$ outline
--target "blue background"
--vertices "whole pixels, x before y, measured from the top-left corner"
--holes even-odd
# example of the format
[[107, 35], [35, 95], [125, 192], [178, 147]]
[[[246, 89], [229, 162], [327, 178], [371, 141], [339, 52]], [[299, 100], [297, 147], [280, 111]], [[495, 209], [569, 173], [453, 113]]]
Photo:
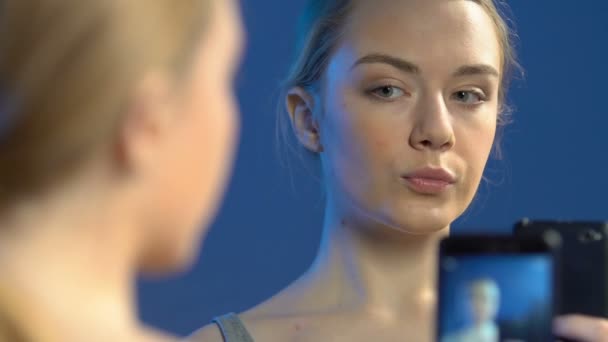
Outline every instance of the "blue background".
[[[455, 257], [457, 267], [453, 270], [441, 269], [441, 297], [444, 302], [440, 304], [441, 322], [440, 327], [443, 334], [456, 332], [471, 324], [469, 306], [470, 291], [469, 286], [471, 282], [480, 279], [494, 279], [500, 290], [500, 302], [498, 316], [498, 321], [516, 321], [526, 319], [533, 310], [543, 306], [549, 308], [552, 302], [551, 291], [553, 280], [551, 258], [540, 255], [512, 256], [497, 256], [490, 257]], [[551, 311], [546, 313], [550, 315]]]
[[[233, 178], [223, 207], [207, 239], [200, 260], [189, 274], [167, 280], [142, 281], [140, 285], [140, 309], [145, 322], [179, 334], [186, 334], [209, 321], [213, 315], [247, 309], [286, 286], [308, 267], [314, 256], [320, 236], [323, 203], [318, 182], [296, 163], [291, 171], [281, 167], [276, 158], [275, 122], [278, 84], [286, 72], [293, 50], [297, 17], [305, 0], [243, 0], [242, 4], [248, 35], [249, 46], [237, 86], [242, 112], [242, 139]], [[505, 160], [491, 162], [487, 172], [490, 182], [483, 184], [472, 208], [454, 225], [456, 234], [470, 230], [508, 233], [512, 223], [521, 217], [575, 219], [608, 219], [607, 131], [608, 67], [608, 1], [510, 0], [520, 38], [519, 55], [526, 72], [526, 78], [513, 84], [510, 101], [516, 105], [514, 123], [508, 128], [504, 143]]]

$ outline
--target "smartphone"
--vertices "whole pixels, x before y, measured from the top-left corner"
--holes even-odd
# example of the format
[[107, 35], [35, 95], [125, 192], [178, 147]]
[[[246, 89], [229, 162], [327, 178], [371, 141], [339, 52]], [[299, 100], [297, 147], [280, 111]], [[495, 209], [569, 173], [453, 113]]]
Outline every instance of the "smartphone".
[[482, 341], [493, 342], [554, 341], [552, 333], [552, 321], [556, 310], [559, 288], [556, 283], [558, 266], [559, 235], [550, 232], [540, 236], [518, 238], [511, 236], [459, 236], [446, 238], [440, 242], [438, 265], [438, 279], [437, 342], [463, 342]]
[[560, 255], [561, 262], [560, 279], [562, 294], [560, 309], [560, 314], [584, 314], [599, 317], [608, 317], [608, 277], [607, 273], [608, 243], [608, 222], [558, 221], [533, 221], [526, 218], [515, 224], [515, 235], [520, 236], [536, 236], [541, 235], [548, 231], [559, 232], [562, 241]]

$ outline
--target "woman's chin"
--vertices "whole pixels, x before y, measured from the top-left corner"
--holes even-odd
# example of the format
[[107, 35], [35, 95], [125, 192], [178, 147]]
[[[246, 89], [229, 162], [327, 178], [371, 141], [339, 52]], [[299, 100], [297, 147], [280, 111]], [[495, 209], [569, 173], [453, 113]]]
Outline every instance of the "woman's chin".
[[411, 235], [420, 236], [441, 234], [446, 236], [449, 231], [449, 227], [459, 213], [453, 208], [435, 204], [431, 205], [413, 205], [409, 202], [407, 206], [367, 206], [367, 209], [359, 210], [356, 216], [356, 220], [380, 234], [384, 234], [383, 231], [387, 234], [392, 235], [396, 234], [404, 236]]
[[394, 228], [398, 229], [401, 233], [412, 235], [418, 236], [433, 235], [444, 232], [447, 234], [449, 229], [449, 225], [424, 225], [426, 226], [418, 225], [402, 225]]
[[419, 211], [418, 213], [407, 215], [401, 215], [401, 217], [393, 217], [390, 221], [389, 226], [403, 233], [407, 234], [420, 236], [427, 235], [433, 235], [444, 232], [447, 234], [452, 220], [441, 215], [431, 214], [430, 213], [425, 215]]

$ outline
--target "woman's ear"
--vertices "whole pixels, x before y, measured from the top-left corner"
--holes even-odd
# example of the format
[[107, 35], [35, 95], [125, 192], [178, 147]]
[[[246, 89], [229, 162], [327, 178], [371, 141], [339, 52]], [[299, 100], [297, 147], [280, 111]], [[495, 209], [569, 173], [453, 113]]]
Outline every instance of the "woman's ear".
[[288, 93], [286, 99], [286, 108], [289, 115], [292, 128], [300, 143], [309, 150], [316, 153], [321, 153], [323, 149], [320, 138], [320, 132], [318, 123], [314, 115], [314, 98], [311, 94], [301, 87], [293, 87]]
[[169, 78], [161, 73], [154, 73], [143, 78], [133, 91], [126, 108], [124, 120], [121, 124], [119, 138], [115, 148], [116, 157], [123, 168], [132, 169], [139, 169], [148, 164], [154, 163], [168, 141], [175, 117]]

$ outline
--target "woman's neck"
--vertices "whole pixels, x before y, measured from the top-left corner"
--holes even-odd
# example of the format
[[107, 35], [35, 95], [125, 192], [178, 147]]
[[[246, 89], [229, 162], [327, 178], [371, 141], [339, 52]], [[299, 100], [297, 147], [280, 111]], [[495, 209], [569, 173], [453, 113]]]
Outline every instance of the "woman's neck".
[[288, 291], [305, 294], [298, 302], [301, 310], [310, 312], [319, 311], [332, 312], [345, 310], [363, 313], [385, 321], [419, 320], [427, 322], [433, 320], [435, 306], [436, 266], [438, 241], [449, 233], [447, 228], [439, 232], [422, 236], [409, 235], [387, 227], [346, 219], [342, 213], [329, 207], [326, 211], [323, 239], [316, 259], [310, 270]]
[[38, 311], [38, 315], [52, 320], [53, 330], [68, 340], [83, 340], [94, 341], [115, 336], [129, 336], [138, 329], [134, 301], [134, 289], [135, 241], [128, 239], [128, 227], [122, 227], [116, 218], [125, 218], [115, 205], [105, 206], [95, 202], [95, 196], [85, 198], [64, 198], [53, 201], [30, 203], [11, 211], [11, 217], [2, 217], [0, 233], [0, 267], [3, 271], [3, 285], [27, 299], [27, 305]]

